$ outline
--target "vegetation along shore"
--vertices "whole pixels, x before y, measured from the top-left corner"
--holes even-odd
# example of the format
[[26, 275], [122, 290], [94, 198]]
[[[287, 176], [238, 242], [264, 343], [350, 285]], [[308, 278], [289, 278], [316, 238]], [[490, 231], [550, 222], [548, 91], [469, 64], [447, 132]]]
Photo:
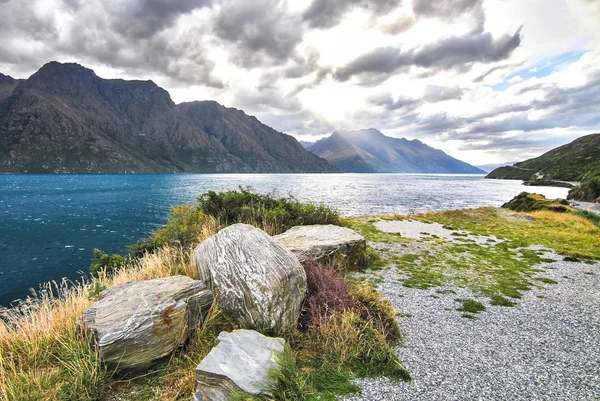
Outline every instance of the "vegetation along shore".
[[[554, 399], [592, 399], [599, 396], [600, 378], [596, 361], [600, 358], [597, 309], [600, 280], [600, 215], [574, 209], [565, 200], [547, 200], [539, 195], [523, 193], [502, 208], [480, 208], [401, 216], [372, 216], [346, 219], [330, 207], [271, 197], [243, 189], [218, 193], [208, 192], [200, 196], [197, 203], [173, 208], [168, 222], [147, 239], [129, 247], [128, 255], [112, 255], [96, 250], [90, 278], [78, 283], [50, 283], [34, 297], [3, 313], [0, 323], [0, 393], [5, 400], [334, 400], [341, 396], [351, 399], [471, 399], [476, 393], [489, 399], [543, 398], [551, 390]], [[231, 364], [231, 355], [246, 355]], [[523, 369], [513, 377], [515, 365]]]

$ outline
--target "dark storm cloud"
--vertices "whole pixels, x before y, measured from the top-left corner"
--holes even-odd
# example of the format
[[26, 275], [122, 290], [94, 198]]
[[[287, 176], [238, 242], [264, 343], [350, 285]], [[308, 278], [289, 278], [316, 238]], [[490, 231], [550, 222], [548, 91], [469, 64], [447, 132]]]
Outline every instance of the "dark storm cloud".
[[418, 49], [404, 50], [390, 47], [380, 48], [359, 57], [345, 66], [336, 70], [334, 77], [340, 81], [345, 81], [355, 76], [361, 76], [363, 83], [365, 78], [374, 85], [383, 82], [395, 73], [413, 66], [439, 70], [470, 66], [475, 63], [487, 63], [499, 61], [508, 58], [521, 42], [520, 29], [512, 35], [505, 35], [495, 40], [489, 32], [480, 34], [476, 33], [453, 37], [430, 44]]
[[397, 0], [313, 0], [310, 5], [303, 14], [303, 18], [311, 27], [320, 28], [330, 28], [339, 24], [346, 13], [354, 8], [359, 7], [378, 14], [387, 12], [401, 5], [401, 2]]
[[[181, 16], [189, 13], [196, 9], [212, 5], [212, 0], [134, 0], [132, 1], [104, 1], [101, 3], [107, 14], [109, 15], [111, 28], [123, 35], [139, 39], [151, 37], [158, 32], [171, 25]], [[73, 0], [69, 1], [73, 4]]]
[[[0, 62], [10, 63], [30, 72], [51, 60], [70, 60], [74, 58], [83, 63], [103, 64], [142, 77], [152, 74], [163, 75], [168, 83], [174, 86], [198, 84], [214, 87], [223, 87], [223, 83], [213, 75], [214, 65], [207, 56], [206, 46], [202, 41], [207, 32], [205, 27], [189, 27], [181, 31], [174, 28], [178, 18], [197, 9], [211, 4], [210, 0], [137, 0], [129, 2], [101, 2], [69, 0], [57, 0], [55, 9], [70, 14], [74, 17], [67, 25], [39, 13], [36, 2], [24, 3], [13, 0], [1, 6], [3, 14], [10, 15], [11, 24], [3, 24], [0, 28]], [[18, 40], [21, 46], [15, 46], [10, 40]]]
[[232, 60], [239, 64], [245, 66], [252, 66], [273, 64], [284, 64], [293, 53], [296, 47], [302, 40], [304, 28], [299, 17], [288, 13], [286, 9], [276, 0], [264, 0], [242, 1], [230, 0], [223, 3], [215, 23], [215, 34], [220, 38], [235, 44], [237, 48], [236, 57]]

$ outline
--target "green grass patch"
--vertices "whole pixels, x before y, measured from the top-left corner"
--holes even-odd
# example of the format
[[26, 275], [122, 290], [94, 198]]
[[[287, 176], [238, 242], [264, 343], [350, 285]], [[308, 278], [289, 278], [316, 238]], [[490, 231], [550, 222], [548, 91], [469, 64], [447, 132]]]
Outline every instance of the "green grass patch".
[[495, 306], [512, 307], [516, 306], [518, 304], [517, 303], [507, 298], [500, 295], [491, 295], [490, 298], [490, 304]]
[[395, 242], [410, 242], [411, 240], [403, 237], [398, 233], [386, 233], [379, 230], [375, 227], [375, 223], [380, 220], [377, 218], [370, 218], [362, 217], [360, 218], [346, 218], [341, 220], [341, 224], [356, 231], [362, 235], [367, 241], [372, 242], [390, 243]]
[[540, 277], [535, 279], [538, 281], [547, 284], [558, 284], [558, 282], [549, 278], [544, 277]]
[[455, 310], [467, 313], [474, 314], [480, 313], [486, 310], [486, 307], [481, 303], [475, 300], [469, 299], [457, 299], [456, 301], [462, 304], [461, 305], [461, 306]]
[[518, 214], [511, 215], [510, 212], [494, 208], [480, 208], [476, 209], [467, 209], [423, 214], [412, 218], [433, 221], [475, 234], [487, 236], [495, 236], [500, 239], [507, 240], [518, 246], [527, 247], [533, 245], [541, 245], [556, 251], [563, 256], [578, 259], [600, 259], [600, 231], [596, 225], [585, 218], [576, 214], [566, 213], [557, 213], [549, 211], [536, 211], [528, 214], [535, 220], [526, 220], [526, 215]]

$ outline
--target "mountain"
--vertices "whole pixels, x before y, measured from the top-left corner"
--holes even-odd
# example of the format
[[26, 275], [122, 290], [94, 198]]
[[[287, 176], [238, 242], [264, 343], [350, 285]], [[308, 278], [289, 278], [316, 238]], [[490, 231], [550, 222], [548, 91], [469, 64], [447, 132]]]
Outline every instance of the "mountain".
[[4, 74], [0, 73], [0, 100], [1, 100], [11, 95], [13, 91], [19, 83], [20, 81], [13, 78]]
[[428, 146], [417, 140], [400, 139], [388, 137], [375, 129], [351, 131], [336, 131], [330, 136], [320, 140], [309, 147], [310, 151], [326, 159], [334, 166], [345, 172], [368, 173], [450, 173], [483, 174], [484, 171], [449, 156], [443, 152]]
[[323, 159], [307, 151], [292, 137], [276, 131], [241, 111], [222, 106], [215, 102], [199, 102], [176, 105], [167, 92], [151, 81], [130, 81], [100, 78], [91, 70], [77, 64], [50, 62], [26, 80], [14, 83], [10, 77], [2, 76], [0, 103], [0, 172], [57, 173], [189, 172], [216, 173], [240, 172], [247, 173], [333, 172], [338, 171]]
[[500, 167], [509, 166], [510, 166], [516, 163], [517, 162], [506, 162], [504, 163], [497, 163], [481, 165], [476, 165], [476, 167], [488, 173]]
[[313, 144], [314, 146], [314, 142], [303, 141], [299, 141], [302, 146], [306, 149], [309, 149]]
[[554, 149], [538, 157], [514, 164], [513, 166], [501, 167], [491, 172], [486, 178], [507, 179], [515, 179], [527, 181], [534, 181], [542, 179], [546, 181], [580, 181], [588, 177], [600, 175], [600, 134], [592, 134], [577, 139], [571, 143]]

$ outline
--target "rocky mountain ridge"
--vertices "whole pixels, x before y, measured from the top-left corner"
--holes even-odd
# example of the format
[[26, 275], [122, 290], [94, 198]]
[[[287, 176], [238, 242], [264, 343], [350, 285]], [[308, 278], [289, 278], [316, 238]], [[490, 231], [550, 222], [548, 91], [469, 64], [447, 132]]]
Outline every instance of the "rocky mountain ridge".
[[225, 107], [215, 102], [198, 102], [175, 105], [167, 92], [151, 81], [129, 81], [118, 79], [102, 79], [91, 70], [77, 64], [50, 62], [26, 80], [15, 80], [3, 74], [0, 78], [0, 172], [21, 173], [162, 173], [185, 172], [208, 173], [276, 173], [333, 172], [338, 171], [324, 160], [307, 151], [292, 137], [270, 128], [242, 111]]
[[408, 140], [404, 138], [394, 138], [386, 136], [376, 129], [366, 129], [351, 131], [336, 131], [329, 137], [322, 139], [307, 147], [307, 149], [329, 161], [332, 165], [344, 172], [365, 173], [445, 173], [468, 174], [483, 174], [484, 171], [452, 157], [440, 150], [432, 148], [418, 140]]

